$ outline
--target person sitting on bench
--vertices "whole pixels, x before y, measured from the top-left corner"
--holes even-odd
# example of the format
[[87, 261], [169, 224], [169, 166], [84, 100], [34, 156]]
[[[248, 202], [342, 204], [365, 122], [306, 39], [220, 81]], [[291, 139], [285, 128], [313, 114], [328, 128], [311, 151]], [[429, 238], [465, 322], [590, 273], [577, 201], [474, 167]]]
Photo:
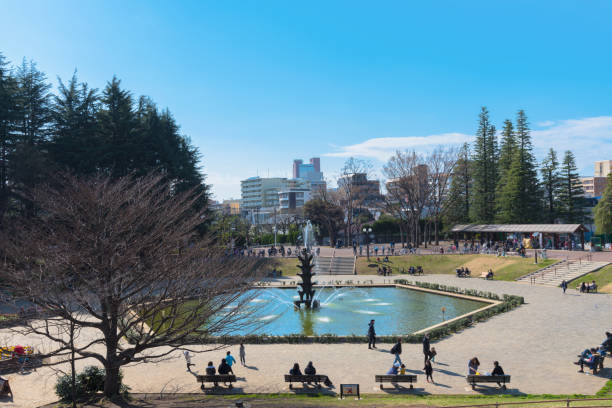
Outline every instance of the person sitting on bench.
[[391, 368], [390, 368], [386, 374], [389, 375], [398, 375], [398, 371], [400, 366], [400, 363], [399, 362], [395, 362]]
[[[231, 372], [231, 368], [227, 363], [225, 358], [221, 360], [221, 364], [219, 365], [218, 370], [219, 375], [226, 375], [230, 373]], [[226, 384], [226, 382], [223, 383]]]
[[302, 374], [301, 370], [298, 363], [296, 362], [293, 366], [293, 367], [294, 368], [290, 369], [289, 374], [295, 376], [301, 376]]
[[595, 281], [593, 279], [592, 283], [587, 286], [587, 293], [591, 292], [592, 293], [596, 293], [597, 291], [597, 285]]
[[480, 364], [478, 358], [476, 357], [474, 357], [469, 361], [468, 366], [468, 375], [476, 375], [478, 371], [478, 368]]
[[580, 293], [586, 293], [587, 291], [587, 287], [585, 282], [582, 282], [580, 286]]
[[[214, 366], [212, 361], [210, 361], [209, 360], [208, 365], [205, 370], [206, 374], [211, 376], [216, 374], [216, 370]], [[214, 382], [214, 386], [217, 387], [219, 383], [215, 382]]]
[[309, 361], [306, 367], [305, 366], [304, 374], [307, 375], [316, 375], [316, 369], [313, 365], [312, 361]]
[[486, 278], [487, 280], [492, 279], [493, 279], [494, 274], [492, 270], [493, 269], [489, 269], [488, 274], [487, 272]]
[[581, 355], [578, 362], [575, 362], [576, 365], [580, 365], [580, 369], [578, 372], [584, 373], [584, 368], [583, 370], [585, 364], [590, 368], [595, 371], [597, 369], [596, 365], [597, 361], [597, 357], [598, 355], [595, 348], [591, 348], [584, 351]]
[[[494, 361], [494, 368], [491, 374], [491, 375], [496, 376], [501, 376], [505, 375], [502, 367], [500, 366], [498, 361]], [[497, 385], [501, 388], [503, 387], [505, 390], [505, 384], [502, 386], [503, 385], [499, 382], [498, 381]]]

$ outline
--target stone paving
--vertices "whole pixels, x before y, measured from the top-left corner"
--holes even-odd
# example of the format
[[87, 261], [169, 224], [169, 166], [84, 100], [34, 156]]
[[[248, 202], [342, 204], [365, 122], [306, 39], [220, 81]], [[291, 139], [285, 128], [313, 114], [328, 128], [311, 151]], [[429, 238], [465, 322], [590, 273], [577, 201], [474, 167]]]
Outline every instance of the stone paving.
[[[516, 394], [529, 393], [565, 394], [570, 393], [595, 394], [612, 375], [612, 368], [606, 368], [597, 376], [577, 373], [576, 355], [586, 347], [598, 344], [603, 340], [605, 330], [612, 331], [612, 295], [600, 294], [580, 294], [572, 290], [564, 295], [560, 289], [511, 282], [460, 279], [450, 275], [432, 275], [421, 277], [410, 277], [411, 281], [420, 280], [495, 292], [524, 296], [526, 304], [510, 312], [499, 315], [434, 344], [438, 352], [437, 362], [434, 366], [434, 384], [427, 384], [422, 372], [423, 360], [421, 344], [404, 344], [402, 359], [410, 372], [418, 374], [418, 382], [412, 392], [426, 393], [472, 394], [501, 392], [489, 387], [472, 391], [465, 381], [468, 360], [475, 355], [480, 359], [482, 372], [491, 371], [493, 360], [499, 360], [505, 371], [513, 377], [507, 392]], [[363, 393], [383, 392], [397, 393], [390, 387], [381, 392], [374, 380], [374, 374], [387, 372], [393, 361], [393, 356], [387, 352], [392, 345], [382, 343], [378, 350], [368, 350], [365, 344], [299, 345], [280, 344], [276, 345], [246, 345], [248, 367], [238, 366], [235, 371], [240, 380], [234, 392], [288, 392], [283, 376], [296, 360], [303, 368], [308, 361], [313, 361], [319, 373], [328, 374], [338, 389], [340, 383], [359, 383]], [[186, 372], [183, 357], [177, 352], [172, 359], [163, 362], [143, 364], [125, 368], [125, 381], [135, 392], [148, 393], [171, 392], [200, 392], [193, 373]], [[4, 406], [36, 406], [54, 401], [55, 372], [48, 367], [26, 375], [15, 374], [10, 376], [11, 385], [15, 393], [15, 401]], [[194, 355], [195, 371], [202, 371], [210, 359], [217, 365], [225, 353], [225, 349]], [[360, 275], [358, 279], [370, 279], [380, 283], [390, 278]], [[9, 341], [10, 333], [5, 330], [0, 333], [4, 342]], [[237, 357], [239, 347], [233, 346], [228, 349]], [[81, 361], [79, 367], [93, 362]], [[612, 360], [608, 358], [605, 365], [610, 366]], [[10, 341], [24, 342], [22, 338]], [[364, 331], [368, 322], [364, 319]], [[196, 350], [205, 350], [203, 345]]]

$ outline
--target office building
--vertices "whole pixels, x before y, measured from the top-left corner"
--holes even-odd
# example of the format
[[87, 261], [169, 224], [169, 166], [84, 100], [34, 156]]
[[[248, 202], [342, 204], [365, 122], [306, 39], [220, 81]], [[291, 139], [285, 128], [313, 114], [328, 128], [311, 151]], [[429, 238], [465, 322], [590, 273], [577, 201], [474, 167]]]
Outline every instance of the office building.
[[595, 168], [594, 177], [600, 177], [604, 178], [608, 176], [612, 171], [612, 160], [606, 160], [602, 161], [599, 161], [595, 162]]

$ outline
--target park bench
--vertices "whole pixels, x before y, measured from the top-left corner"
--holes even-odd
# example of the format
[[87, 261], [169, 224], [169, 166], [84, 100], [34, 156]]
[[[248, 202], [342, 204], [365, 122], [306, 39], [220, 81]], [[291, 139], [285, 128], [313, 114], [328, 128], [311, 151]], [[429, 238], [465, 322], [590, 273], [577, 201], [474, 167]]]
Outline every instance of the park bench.
[[217, 384], [221, 382], [225, 383], [229, 382], [229, 389], [233, 388], [232, 382], [236, 382], [236, 376], [232, 374], [219, 374], [215, 375], [197, 375], [197, 381], [201, 383], [201, 389], [205, 391], [205, 383], [212, 383]]
[[382, 391], [384, 382], [395, 383], [410, 383], [410, 388], [412, 389], [414, 384], [417, 380], [417, 375], [399, 375], [387, 374], [385, 375], [375, 375], [375, 382], [380, 382], [380, 388]]
[[327, 379], [327, 375], [295, 375], [285, 374], [284, 377], [285, 382], [290, 382], [289, 388], [292, 389], [292, 382], [303, 383], [315, 383], [318, 389], [322, 387], [320, 383], [324, 383]]
[[467, 382], [472, 385], [472, 389], [475, 389], [475, 385], [478, 383], [501, 383], [505, 390], [506, 384], [510, 382], [510, 375], [467, 375]]

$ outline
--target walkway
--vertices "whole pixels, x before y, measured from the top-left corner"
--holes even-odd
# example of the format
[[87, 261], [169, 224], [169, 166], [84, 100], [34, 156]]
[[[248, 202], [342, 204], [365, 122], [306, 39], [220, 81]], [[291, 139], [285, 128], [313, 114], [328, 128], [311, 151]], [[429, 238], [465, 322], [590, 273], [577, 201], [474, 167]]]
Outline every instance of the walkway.
[[[565, 394], [570, 393], [595, 394], [612, 375], [612, 368], [606, 368], [602, 377], [576, 373], [578, 367], [571, 363], [585, 347], [598, 344], [603, 339], [605, 330], [612, 331], [610, 312], [612, 308], [612, 295], [597, 294], [581, 295], [572, 290], [565, 295], [557, 288], [525, 285], [512, 282], [490, 281], [475, 278], [459, 279], [449, 275], [432, 275], [408, 279], [439, 283], [495, 292], [525, 296], [526, 304], [517, 309], [476, 325], [435, 344], [438, 354], [434, 375], [437, 384], [427, 384], [422, 373], [423, 358], [420, 344], [405, 344], [402, 356], [407, 368], [419, 376], [415, 392], [426, 393], [475, 394], [465, 381], [468, 360], [476, 355], [482, 363], [481, 372], [491, 371], [493, 360], [499, 360], [505, 371], [513, 377], [508, 392]], [[312, 359], [320, 373], [328, 374], [337, 387], [341, 383], [360, 383], [363, 393], [384, 392], [396, 392], [389, 390], [380, 391], [374, 381], [374, 374], [386, 372], [394, 359], [388, 352], [391, 345], [381, 344], [378, 350], [368, 350], [365, 344], [299, 345], [280, 344], [276, 345], [246, 345], [248, 368], [238, 366], [235, 373], [244, 380], [237, 383], [236, 392], [287, 392], [288, 388], [282, 381], [282, 375], [296, 360], [303, 366]], [[177, 352], [172, 360], [124, 368], [125, 380], [134, 392], [198, 392], [199, 388], [193, 375], [185, 371], [185, 362]], [[15, 393], [17, 406], [33, 406], [53, 401], [54, 374], [50, 368], [43, 368], [29, 375], [11, 375], [11, 384]], [[207, 361], [212, 360], [217, 366], [225, 351], [215, 351], [194, 356], [195, 370], [203, 371]], [[369, 279], [383, 283], [385, 277], [360, 275], [358, 279]], [[239, 347], [233, 346], [229, 350], [237, 356]], [[0, 335], [6, 339], [10, 334], [5, 330]], [[606, 359], [606, 365], [610, 367], [612, 360]]]

